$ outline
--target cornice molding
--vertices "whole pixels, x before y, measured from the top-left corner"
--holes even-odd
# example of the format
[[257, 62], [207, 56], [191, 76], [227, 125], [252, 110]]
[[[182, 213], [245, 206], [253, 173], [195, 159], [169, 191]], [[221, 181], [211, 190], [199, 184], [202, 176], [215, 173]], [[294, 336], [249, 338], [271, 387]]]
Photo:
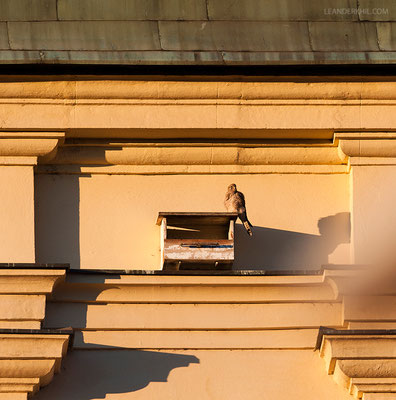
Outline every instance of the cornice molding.
[[334, 143], [338, 146], [340, 158], [350, 158], [350, 165], [375, 165], [390, 164], [388, 159], [392, 159], [396, 158], [396, 132], [355, 132], [347, 133], [337, 132], [334, 136]]
[[[124, 131], [124, 137], [169, 137], [169, 131], [180, 131], [177, 135], [186, 137], [211, 137], [207, 130], [215, 130], [217, 137], [229, 138], [232, 130], [244, 131], [231, 134], [235, 137], [269, 137], [277, 130], [282, 130], [286, 136], [292, 131], [301, 131], [305, 138], [308, 131], [317, 131], [314, 137], [323, 137], [323, 131], [344, 130], [366, 130], [387, 129], [395, 125], [394, 108], [396, 104], [396, 82], [383, 81], [379, 82], [286, 82], [281, 77], [265, 82], [238, 82], [234, 81], [220, 82], [211, 77], [204, 78], [196, 77], [194, 81], [175, 80], [140, 78], [121, 77], [114, 79], [103, 77], [80, 79], [65, 77], [47, 77], [38, 81], [31, 77], [24, 77], [0, 82], [0, 128], [4, 130], [64, 130], [71, 136], [97, 137], [99, 130], [105, 131], [104, 135], [120, 135], [119, 131]], [[194, 136], [185, 130], [193, 130]]]
[[350, 334], [346, 335], [338, 334], [323, 334], [320, 349], [320, 356], [324, 359], [327, 373], [333, 376], [336, 382], [341, 386], [348, 390], [350, 394], [359, 399], [382, 399], [383, 393], [392, 393], [396, 397], [396, 337], [395, 332], [390, 332], [393, 334], [381, 334], [368, 331], [362, 331], [362, 334]]
[[185, 175], [190, 174], [194, 175], [223, 174], [326, 174], [348, 174], [348, 165], [269, 165], [255, 166], [233, 165], [184, 165], [169, 165], [127, 166], [111, 165], [98, 168], [97, 166], [59, 165], [38, 165], [36, 171], [39, 174], [54, 174], [79, 175], [83, 174], [98, 175]]
[[258, 143], [253, 144], [201, 143], [150, 143], [144, 144], [137, 142], [128, 142], [120, 143], [114, 142], [102, 143], [98, 142], [89, 145], [81, 144], [70, 144], [60, 147], [56, 157], [51, 160], [49, 164], [80, 165], [113, 165], [160, 166], [180, 165], [211, 166], [228, 165], [239, 166], [282, 165], [338, 165], [343, 164], [344, 160], [340, 158], [336, 147], [326, 143], [318, 144], [302, 143], [293, 145], [289, 143], [266, 144]]
[[[300, 142], [285, 141], [248, 143], [206, 142], [187, 143], [179, 142], [144, 143], [137, 141], [123, 141], [101, 140], [67, 142], [59, 147], [55, 145], [58, 150], [45, 157], [40, 157], [40, 164], [54, 165], [56, 170], [67, 168], [69, 173], [73, 173], [73, 166], [80, 166], [84, 168], [91, 166], [101, 166], [100, 171], [95, 171], [96, 167], [91, 167], [89, 173], [139, 174], [154, 173], [245, 173], [283, 173], [319, 173], [310, 169], [317, 167], [326, 168], [329, 173], [343, 172], [351, 166], [360, 165], [396, 165], [396, 132], [335, 132], [333, 143], [300, 141]], [[306, 166], [305, 171], [300, 171], [302, 166]], [[343, 171], [335, 171], [338, 166]]]
[[125, 77], [118, 79], [110, 79], [106, 77], [75, 80], [71, 80], [66, 77], [55, 79], [51, 77], [42, 77], [40, 81], [34, 81], [29, 77], [27, 82], [22, 79], [1, 82], [0, 99], [19, 100], [33, 100], [38, 99], [56, 101], [68, 100], [74, 102], [81, 100], [93, 101], [97, 100], [107, 102], [107, 100], [153, 100], [157, 101], [194, 100], [203, 101], [208, 100], [235, 101], [239, 102], [261, 100], [310, 100], [322, 103], [327, 100], [344, 102], [349, 101], [356, 101], [358, 105], [363, 101], [396, 101], [396, 82], [387, 81], [377, 82], [358, 81], [354, 82], [314, 82], [298, 81], [289, 82], [277, 77], [267, 81], [259, 81], [260, 77], [254, 82], [220, 81], [213, 77], [199, 79], [188, 81], [185, 77], [170, 79], [147, 79], [143, 78], [132, 80]]
[[48, 385], [52, 380], [54, 373], [60, 372], [61, 362], [62, 358], [66, 355], [70, 335], [64, 334], [16, 333], [9, 334], [5, 333], [0, 333], [0, 395], [8, 394], [8, 398], [13, 399], [15, 394], [21, 396], [16, 398], [26, 398], [36, 393], [41, 386]]
[[64, 269], [57, 270], [55, 269], [0, 269], [0, 297], [2, 304], [0, 311], [0, 328], [18, 328], [39, 329], [45, 316], [46, 297], [50, 295], [56, 285], [65, 280], [66, 272]]
[[356, 282], [356, 280], [361, 274], [361, 269], [354, 267], [356, 268], [335, 269], [337, 270], [329, 269], [324, 269], [323, 274], [323, 281], [329, 285], [332, 289], [334, 293], [336, 300], [341, 301], [344, 295], [348, 293], [351, 289], [351, 282]]
[[62, 132], [0, 132], [0, 165], [33, 165], [37, 163], [37, 159], [39, 158], [47, 160], [55, 156], [58, 145], [64, 141], [65, 134]]
[[0, 294], [39, 294], [48, 295], [52, 293], [54, 287], [65, 280], [66, 273], [65, 269], [18, 269], [10, 267], [11, 268], [0, 268]]

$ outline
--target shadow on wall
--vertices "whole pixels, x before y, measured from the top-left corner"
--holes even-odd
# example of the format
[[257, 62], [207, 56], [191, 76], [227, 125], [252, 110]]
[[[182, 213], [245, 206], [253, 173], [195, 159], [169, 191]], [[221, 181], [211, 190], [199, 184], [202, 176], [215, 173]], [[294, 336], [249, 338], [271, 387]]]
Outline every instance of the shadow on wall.
[[[41, 263], [69, 263], [74, 268], [80, 268], [80, 245], [79, 206], [80, 196], [79, 183], [80, 175], [47, 175], [43, 180], [42, 176], [35, 178], [35, 214], [36, 262]], [[67, 254], [67, 259], [59, 259], [60, 255]], [[50, 197], [47, 193], [51, 193]]]
[[[38, 400], [87, 400], [105, 398], [108, 393], [129, 393], [143, 389], [151, 382], [167, 382], [169, 373], [174, 369], [200, 363], [199, 359], [192, 355], [181, 354], [156, 351], [145, 351], [114, 346], [85, 343], [81, 330], [87, 327], [88, 304], [96, 300], [104, 290], [114, 289], [119, 286], [106, 284], [104, 279], [109, 277], [102, 274], [89, 274], [90, 285], [79, 287], [78, 283], [72, 290], [76, 295], [80, 294], [81, 301], [74, 303], [67, 303], [67, 310], [63, 309], [62, 302], [47, 302], [44, 324], [44, 328], [55, 328], [67, 326], [72, 326], [75, 331], [74, 343], [84, 343], [84, 349], [79, 350], [75, 349], [69, 351], [66, 357], [62, 362], [62, 370], [47, 387], [42, 388], [34, 398]], [[73, 282], [73, 274], [78, 274], [80, 282], [85, 282], [84, 274], [70, 271], [65, 279]], [[54, 289], [60, 294], [62, 290], [71, 291], [70, 287], [63, 289], [64, 285], [60, 284]], [[111, 280], [120, 279], [120, 274], [111, 274]]]
[[115, 347], [102, 346], [101, 350], [76, 350], [69, 352], [63, 363], [62, 372], [56, 376], [49, 386], [41, 389], [34, 398], [38, 400], [51, 400], [55, 399], [64, 400], [85, 400], [105, 398], [108, 393], [127, 393], [136, 391], [144, 388], [151, 382], [167, 382], [168, 375], [174, 368], [187, 367], [191, 363], [199, 364], [199, 360], [196, 356], [159, 352], [122, 349]]
[[289, 231], [268, 228], [257, 226], [253, 226], [253, 236], [249, 237], [241, 224], [236, 224], [235, 254], [234, 269], [256, 269], [279, 270], [318, 269], [324, 264], [328, 264], [328, 256], [335, 250], [338, 245], [350, 242], [350, 213], [344, 212], [322, 218], [318, 222], [318, 227], [320, 235], [315, 235]]
[[[62, 292], [66, 294], [71, 290], [75, 295], [80, 296], [81, 301], [77, 302], [67, 303], [68, 308], [64, 310], [61, 303], [54, 301], [46, 301], [45, 318], [43, 322], [43, 328], [48, 329], [56, 329], [72, 326], [75, 330], [75, 336], [81, 334], [80, 330], [86, 328], [87, 326], [88, 302], [95, 302], [100, 294], [105, 290], [118, 289], [117, 285], [105, 284], [105, 279], [111, 277], [112, 280], [120, 279], [120, 275], [116, 273], [110, 275], [106, 275], [97, 273], [91, 274], [87, 274], [83, 271], [74, 271], [72, 270], [67, 273], [66, 280], [66, 285], [60, 284], [55, 287], [54, 298], [58, 295], [62, 296]], [[79, 288], [79, 285], [74, 286], [73, 289], [67, 286], [74, 279], [75, 273], [83, 281], [88, 278], [90, 285]], [[68, 312], [69, 309], [73, 312]]]

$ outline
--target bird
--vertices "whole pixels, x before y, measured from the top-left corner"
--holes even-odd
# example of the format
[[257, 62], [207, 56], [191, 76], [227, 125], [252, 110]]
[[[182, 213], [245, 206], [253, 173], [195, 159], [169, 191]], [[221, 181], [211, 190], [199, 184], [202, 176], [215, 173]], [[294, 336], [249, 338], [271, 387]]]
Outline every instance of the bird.
[[236, 184], [229, 184], [225, 197], [224, 203], [225, 207], [228, 212], [234, 212], [238, 213], [238, 216], [243, 224], [247, 232], [251, 237], [253, 233], [251, 229], [252, 225], [248, 219], [246, 210], [245, 199], [243, 193], [237, 190]]

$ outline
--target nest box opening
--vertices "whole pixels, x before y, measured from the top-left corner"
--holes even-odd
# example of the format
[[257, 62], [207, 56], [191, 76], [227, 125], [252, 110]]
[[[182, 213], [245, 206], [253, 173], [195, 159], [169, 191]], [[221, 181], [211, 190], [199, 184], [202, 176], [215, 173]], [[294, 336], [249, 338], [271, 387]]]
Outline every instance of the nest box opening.
[[164, 212], [160, 212], [157, 219], [157, 225], [161, 225], [161, 268], [167, 270], [192, 269], [210, 269], [231, 268], [234, 260], [234, 229], [235, 221], [237, 217], [236, 213], [213, 213]]

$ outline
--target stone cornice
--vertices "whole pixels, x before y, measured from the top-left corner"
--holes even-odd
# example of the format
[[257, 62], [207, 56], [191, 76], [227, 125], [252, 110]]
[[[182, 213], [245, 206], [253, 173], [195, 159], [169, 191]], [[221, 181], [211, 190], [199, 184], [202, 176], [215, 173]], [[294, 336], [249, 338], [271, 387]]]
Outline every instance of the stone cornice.
[[[196, 271], [181, 271], [177, 274], [162, 275], [163, 271], [129, 271], [124, 273], [107, 271], [77, 271], [71, 270], [66, 281], [54, 290], [52, 300], [47, 304], [46, 327], [74, 324], [76, 331], [74, 348], [85, 349], [98, 349], [102, 346], [148, 349], [290, 349], [313, 349], [318, 325], [326, 321], [333, 326], [341, 326], [342, 305], [320, 271], [292, 272], [271, 276], [270, 270], [266, 276], [260, 271], [224, 271], [224, 275], [202, 275]], [[82, 327], [79, 321], [67, 322], [69, 317], [64, 313], [71, 304], [86, 309], [89, 322]], [[215, 320], [195, 314], [194, 322], [187, 321], [185, 311], [190, 315], [210, 306], [215, 303], [217, 310]], [[105, 316], [100, 322], [93, 312], [104, 304], [108, 305], [100, 311], [101, 315], [108, 311], [119, 316], [109, 325]], [[138, 320], [152, 314], [157, 308], [161, 308], [161, 316], [151, 317], [156, 323], [145, 322], [143, 331]], [[257, 324], [251, 318], [253, 308], [255, 313], [265, 312]], [[124, 316], [134, 312], [134, 323], [123, 322]], [[166, 315], [168, 307], [172, 308], [172, 317]], [[274, 318], [267, 315], [275, 309]], [[230, 321], [226, 315], [232, 309]], [[225, 338], [223, 332], [229, 330]], [[316, 312], [320, 320], [315, 319]]]
[[46, 297], [51, 294], [56, 284], [64, 281], [67, 272], [63, 269], [58, 270], [54, 269], [0, 269], [0, 297], [2, 304], [0, 311], [0, 328], [20, 328], [39, 329], [45, 315]]
[[160, 143], [118, 142], [114, 141], [104, 142], [99, 141], [88, 144], [83, 143], [67, 144], [59, 148], [57, 156], [48, 163], [54, 164], [75, 165], [118, 165], [157, 166], [183, 165], [200, 166], [238, 165], [243, 166], [278, 165], [340, 165], [345, 161], [339, 157], [337, 148], [327, 143], [311, 143], [307, 142], [295, 143], [233, 143], [222, 142], [214, 143]]
[[0, 294], [40, 294], [47, 295], [51, 294], [55, 286], [65, 280], [66, 273], [65, 269], [16, 269], [12, 268], [6, 269], [0, 268]]
[[320, 356], [324, 359], [327, 373], [333, 376], [336, 382], [347, 390], [358, 399], [382, 399], [382, 393], [392, 393], [396, 397], [396, 331], [342, 331], [328, 330], [321, 337]]
[[206, 175], [211, 174], [305, 174], [348, 174], [348, 165], [270, 165], [252, 166], [230, 165], [172, 165], [160, 166], [156, 165], [142, 166], [125, 166], [121, 165], [97, 167], [97, 166], [60, 165], [39, 165], [35, 171], [40, 174], [62, 174], [79, 175], [83, 174], [98, 175], [172, 175], [176, 174], [179, 175], [191, 174], [196, 175], [202, 174]]
[[65, 134], [62, 132], [0, 132], [0, 165], [35, 165], [38, 159], [47, 160], [55, 156], [59, 144], [63, 142]]
[[330, 285], [334, 292], [336, 300], [342, 300], [343, 296], [350, 290], [351, 286], [351, 281], [356, 281], [360, 274], [360, 269], [355, 267], [356, 268], [334, 269], [324, 269], [323, 274], [323, 281]]
[[59, 372], [62, 358], [66, 355], [70, 334], [48, 334], [37, 332], [28, 333], [15, 331], [11, 333], [0, 333], [0, 396], [7, 394], [10, 399], [17, 393], [22, 398], [32, 395], [38, 391], [40, 387], [50, 383], [54, 374]]
[[[97, 172], [92, 167], [89, 173], [139, 174], [144, 173], [245, 173], [276, 173], [280, 166], [280, 173], [321, 173], [310, 169], [326, 167], [329, 173], [346, 173], [345, 165], [396, 165], [396, 132], [354, 132], [348, 133], [336, 132], [332, 144], [324, 141], [281, 141], [229, 142], [225, 141], [201, 142], [151, 142], [104, 140], [81, 141], [76, 140], [67, 142], [57, 150], [57, 154], [41, 158], [39, 163], [55, 165], [63, 172], [63, 165], [70, 169], [64, 173], [71, 173], [74, 165], [79, 167], [102, 166]], [[307, 166], [304, 171], [300, 171], [302, 166]], [[342, 170], [336, 171], [340, 166]]]
[[393, 159], [396, 158], [396, 132], [354, 132], [348, 133], [336, 132], [334, 138], [334, 143], [338, 145], [340, 158], [349, 157], [351, 165], [380, 165], [384, 163], [389, 164], [389, 159]]
[[151, 79], [140, 77], [133, 80], [122, 77], [118, 79], [111, 79], [107, 76], [91, 79], [69, 80], [68, 76], [55, 79], [51, 77], [41, 77], [35, 81], [31, 77], [27, 77], [28, 83], [20, 77], [16, 80], [1, 82], [0, 99], [14, 100], [21, 99], [28, 100], [39, 99], [55, 101], [71, 100], [71, 102], [100, 100], [104, 101], [120, 99], [125, 100], [172, 100], [199, 100], [229, 101], [284, 100], [309, 100], [318, 101], [322, 103], [326, 101], [358, 101], [356, 102], [379, 100], [388, 102], [396, 100], [396, 82], [386, 81], [381, 78], [377, 78], [378, 82], [358, 81], [353, 82], [317, 81], [306, 82], [306, 78], [299, 82], [297, 77], [291, 81], [281, 77], [268, 77], [266, 82], [258, 76], [254, 82], [240, 81], [221, 81], [217, 78], [209, 77], [206, 81], [202, 78], [188, 81], [185, 76], [171, 79], [167, 77]]
[[[39, 82], [25, 76], [11, 81], [0, 82], [0, 130], [67, 130], [69, 136], [99, 137], [97, 131], [104, 135], [145, 138], [172, 137], [212, 137], [215, 129], [217, 137], [271, 137], [275, 131], [282, 131], [283, 136], [299, 131], [299, 135], [307, 136], [307, 131], [317, 131], [313, 134], [316, 139], [335, 130], [365, 130], [388, 129], [395, 125], [394, 108], [396, 104], [395, 89], [396, 83], [383, 81], [376, 82], [287, 82], [281, 78], [269, 78], [267, 82], [236, 82], [218, 82], [212, 76], [203, 81], [201, 76], [194, 81], [172, 80], [157, 80], [141, 77], [134, 80], [123, 76], [116, 80], [106, 77], [85, 79], [44, 77]], [[185, 130], [195, 130], [192, 134]]]

